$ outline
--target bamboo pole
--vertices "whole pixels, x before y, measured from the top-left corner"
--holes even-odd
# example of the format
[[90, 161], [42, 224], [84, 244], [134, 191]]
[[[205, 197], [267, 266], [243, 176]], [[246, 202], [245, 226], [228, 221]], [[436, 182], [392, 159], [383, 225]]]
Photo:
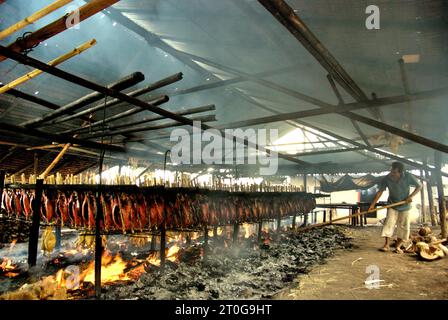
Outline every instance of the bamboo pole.
[[[16, 41], [9, 45], [8, 48], [16, 52], [21, 52], [34, 46], [62, 32], [71, 27], [67, 22], [67, 20], [74, 16], [76, 12], [72, 12], [63, 16], [51, 23], [34, 32], [21, 41]], [[73, 19], [73, 25], [80, 23], [95, 14], [119, 1], [120, 0], [93, 0], [76, 10], [79, 15], [79, 19]], [[0, 62], [8, 58], [6, 56], [0, 56]]]
[[[96, 44], [96, 39], [91, 39], [93, 40], [88, 41], [71, 51], [47, 63], [50, 66], [56, 66], [66, 61], [75, 56], [80, 54], [91, 47]], [[36, 69], [7, 84], [0, 88], [0, 95], [6, 92], [10, 89], [14, 88], [34, 78], [43, 73], [43, 70]]]
[[51, 145], [35, 146], [26, 148], [27, 151], [36, 150], [40, 150], [53, 149], [63, 147], [66, 145], [64, 144], [49, 144]]
[[337, 221], [348, 219], [368, 214], [382, 209], [386, 209], [394, 207], [408, 203], [405, 201], [401, 201], [396, 203], [395, 203], [382, 207], [376, 208], [369, 210], [346, 216], [334, 219], [330, 221], [325, 222], [312, 225], [303, 228], [299, 228], [298, 231], [304, 231], [315, 228], [320, 227], [331, 224]]
[[74, 0], [58, 0], [34, 13], [31, 15], [11, 26], [0, 32], [0, 40], [5, 38], [19, 30], [53, 12], [69, 3]]
[[40, 178], [41, 179], [45, 179], [46, 177], [61, 159], [71, 146], [70, 142], [69, 144], [68, 142], [61, 151], [52, 162], [41, 175]]

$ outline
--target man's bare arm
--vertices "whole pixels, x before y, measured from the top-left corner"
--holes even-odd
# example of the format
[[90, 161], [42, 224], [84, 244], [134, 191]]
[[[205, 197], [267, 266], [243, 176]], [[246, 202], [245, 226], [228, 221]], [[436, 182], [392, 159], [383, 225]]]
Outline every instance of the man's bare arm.
[[409, 197], [405, 200], [410, 203], [411, 201], [412, 203], [412, 198], [422, 190], [422, 186], [419, 186], [414, 189], [414, 190], [409, 196]]
[[374, 209], [376, 204], [381, 196], [383, 192], [383, 190], [379, 190], [381, 191], [378, 191], [369, 207], [368, 211], [369, 210], [370, 210]]

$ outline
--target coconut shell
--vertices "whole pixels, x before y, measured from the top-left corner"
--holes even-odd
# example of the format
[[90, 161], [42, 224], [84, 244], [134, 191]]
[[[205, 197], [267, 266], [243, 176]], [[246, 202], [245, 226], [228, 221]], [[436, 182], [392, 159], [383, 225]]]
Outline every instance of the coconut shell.
[[424, 236], [423, 237], [428, 235], [432, 233], [431, 227], [430, 229], [428, 226], [426, 226], [421, 228], [420, 227], [419, 234], [420, 236]]
[[442, 250], [439, 248], [428, 244], [423, 242], [420, 242], [416, 244], [418, 253], [421, 258], [428, 261], [432, 261], [441, 258], [443, 258], [444, 254]]

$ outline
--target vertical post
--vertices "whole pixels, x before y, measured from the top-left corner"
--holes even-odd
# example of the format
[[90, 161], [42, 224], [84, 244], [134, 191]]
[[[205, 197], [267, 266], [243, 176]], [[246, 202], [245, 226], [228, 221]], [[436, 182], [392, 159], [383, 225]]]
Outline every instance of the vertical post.
[[446, 206], [444, 192], [442, 176], [441, 174], [442, 156], [441, 152], [437, 151], [435, 153], [435, 162], [436, 176], [436, 180], [438, 196], [439, 212], [440, 218], [440, 222], [442, 234], [442, 238], [446, 238], [447, 236], [447, 231], [446, 210]]
[[165, 217], [161, 227], [160, 254], [160, 266], [162, 270], [165, 266], [166, 254], [165, 249], [166, 251], [166, 234]]
[[329, 215], [330, 223], [331, 223], [333, 219], [333, 210], [334, 209], [330, 208], [329, 213], [330, 217]]
[[308, 222], [308, 217], [309, 213], [308, 212], [303, 214], [304, 218], [303, 226], [307, 226]]
[[425, 172], [424, 170], [420, 170], [420, 176], [423, 178], [421, 179], [422, 189], [420, 193], [421, 195], [421, 222], [423, 225], [426, 221], [426, 217], [425, 192], [424, 183], [425, 185], [424, 175], [425, 177]]
[[427, 180], [427, 185], [428, 201], [429, 209], [431, 224], [432, 226], [436, 226], [437, 225], [436, 218], [434, 203], [434, 198], [432, 190], [432, 176], [430, 176], [428, 170], [426, 174]]
[[208, 250], [208, 227], [206, 226], [204, 226], [204, 257], [206, 252], [207, 254]]
[[191, 239], [190, 232], [187, 232], [186, 239], [186, 245], [189, 246], [191, 245]]
[[296, 227], [296, 213], [294, 213], [293, 217], [292, 226], [293, 231]]
[[261, 219], [258, 224], [258, 230], [257, 239], [257, 243], [260, 244], [261, 242], [262, 231], [262, 227], [263, 223]]
[[5, 176], [5, 172], [4, 170], [0, 170], [0, 197], [2, 197], [4, 188]]
[[237, 223], [234, 224], [233, 237], [233, 243], [236, 243], [238, 239], [239, 231], [239, 224]]
[[303, 182], [304, 180], [304, 191], [307, 192], [307, 174], [304, 174], [303, 180], [304, 178]]
[[326, 217], [327, 213], [326, 215], [326, 209], [324, 209], [323, 212], [323, 220], [324, 224], [326, 221]]
[[277, 218], [277, 230], [276, 230], [278, 234], [282, 231], [280, 229], [281, 227], [281, 215], [279, 211]]
[[155, 235], [152, 235], [151, 240], [150, 250], [153, 252], [154, 250], [155, 252], [156, 244], [156, 239], [157, 239]]
[[40, 215], [41, 205], [43, 186], [43, 180], [39, 178], [36, 182], [35, 196], [34, 200], [32, 204], [33, 213], [32, 220], [32, 225], [30, 231], [29, 241], [28, 248], [28, 263], [29, 267], [35, 266], [37, 261], [38, 243], [39, 235]]
[[97, 205], [97, 210], [95, 220], [95, 278], [95, 295], [98, 300], [101, 296], [101, 277], [102, 257], [103, 251], [101, 233], [100, 226], [101, 228], [102, 212], [101, 201], [99, 201], [100, 197], [100, 189], [96, 194], [95, 200]]
[[60, 251], [61, 247], [61, 226], [62, 225], [58, 224], [55, 226], [55, 230], [56, 242], [55, 247], [56, 251]]
[[34, 176], [37, 177], [38, 175], [38, 168], [39, 160], [37, 152], [35, 152], [34, 155], [34, 169], [33, 167]]

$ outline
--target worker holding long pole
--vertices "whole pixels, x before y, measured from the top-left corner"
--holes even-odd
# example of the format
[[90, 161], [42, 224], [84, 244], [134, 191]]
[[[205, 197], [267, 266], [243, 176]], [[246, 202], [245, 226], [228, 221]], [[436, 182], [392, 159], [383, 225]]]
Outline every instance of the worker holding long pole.
[[[410, 210], [412, 199], [422, 188], [421, 184], [417, 178], [410, 173], [406, 172], [403, 164], [399, 162], [393, 162], [390, 173], [382, 178], [379, 183], [380, 190], [378, 192], [375, 196], [368, 210], [374, 209], [375, 205], [387, 187], [389, 194], [388, 203], [396, 203], [401, 201], [405, 201], [405, 203], [399, 206], [392, 208], [388, 208], [385, 222], [382, 231], [382, 235], [385, 239], [384, 246], [379, 250], [386, 252], [390, 250], [390, 239], [394, 233], [395, 226], [397, 226], [397, 239], [395, 253], [404, 253], [401, 249], [402, 242], [408, 239], [410, 234]], [[410, 190], [410, 186], [414, 186], [415, 188], [411, 194]]]

